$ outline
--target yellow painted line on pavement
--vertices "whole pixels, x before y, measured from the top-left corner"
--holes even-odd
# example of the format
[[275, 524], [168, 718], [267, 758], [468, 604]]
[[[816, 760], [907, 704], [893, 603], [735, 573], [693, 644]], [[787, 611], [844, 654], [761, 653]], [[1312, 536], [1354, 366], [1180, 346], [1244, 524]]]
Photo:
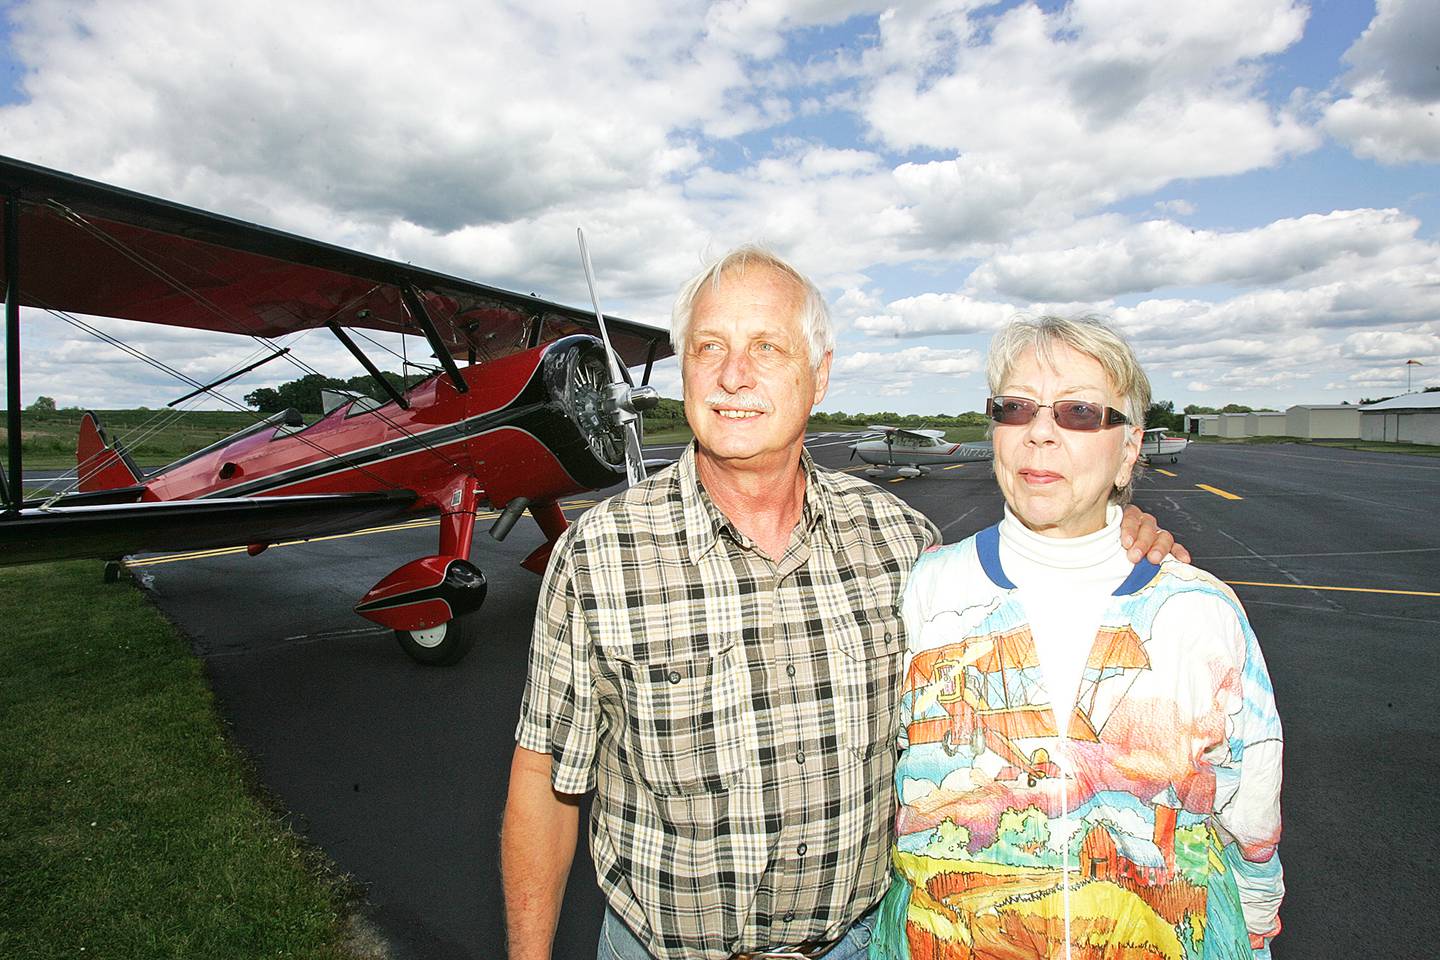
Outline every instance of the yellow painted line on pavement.
[[892, 484], [903, 482], [906, 478], [904, 477], [898, 477], [896, 478], [892, 479], [888, 482]]
[[[285, 540], [269, 545], [268, 550], [308, 543], [314, 543], [344, 539], [402, 530], [438, 527], [440, 518], [427, 518], [368, 528], [346, 533], [302, 539]], [[247, 551], [247, 545], [224, 548], [216, 548], [155, 557], [129, 560], [124, 563], [129, 567], [141, 567], [240, 554]], [[588, 508], [599, 502], [594, 500], [568, 501], [562, 504], [562, 510], [569, 512]], [[499, 516], [499, 511], [476, 512], [477, 520], [492, 520]]]
[[966, 463], [959, 463], [943, 467], [944, 470], [952, 470], [961, 468], [970, 465]]
[[1178, 475], [1174, 473], [1157, 467], [1153, 467], [1152, 469], [1159, 473], [1172, 478]]
[[1363, 593], [1429, 597], [1440, 597], [1440, 592], [1414, 591], [1373, 588], [1312, 585], [1302, 584], [1237, 581], [1226, 580], [1225, 582], [1233, 586], [1237, 585], [1276, 588]]
[[1244, 498], [1234, 494], [1206, 484], [1195, 484], [1196, 487], [1228, 500], [1237, 501]]

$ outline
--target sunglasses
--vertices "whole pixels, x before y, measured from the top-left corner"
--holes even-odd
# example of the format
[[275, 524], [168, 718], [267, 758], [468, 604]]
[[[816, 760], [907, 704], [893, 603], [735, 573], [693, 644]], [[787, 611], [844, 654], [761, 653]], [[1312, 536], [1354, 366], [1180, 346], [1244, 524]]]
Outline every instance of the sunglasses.
[[1096, 431], [1112, 426], [1126, 424], [1129, 419], [1120, 411], [1093, 402], [1080, 400], [1060, 400], [1050, 404], [1040, 404], [1026, 398], [1006, 396], [998, 396], [987, 399], [987, 413], [994, 422], [1004, 425], [1024, 425], [1030, 423], [1038, 414], [1040, 408], [1049, 407], [1052, 411], [1055, 422], [1061, 428], [1077, 431]]

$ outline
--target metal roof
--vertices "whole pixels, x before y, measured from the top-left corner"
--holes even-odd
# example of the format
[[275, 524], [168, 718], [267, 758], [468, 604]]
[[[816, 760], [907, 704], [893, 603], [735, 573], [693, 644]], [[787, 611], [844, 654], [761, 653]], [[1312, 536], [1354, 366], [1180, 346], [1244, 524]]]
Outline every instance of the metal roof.
[[1363, 412], [1390, 412], [1410, 410], [1419, 410], [1426, 411], [1435, 410], [1440, 411], [1440, 390], [1421, 393], [1414, 393], [1395, 397], [1381, 402], [1365, 405], [1359, 408]]

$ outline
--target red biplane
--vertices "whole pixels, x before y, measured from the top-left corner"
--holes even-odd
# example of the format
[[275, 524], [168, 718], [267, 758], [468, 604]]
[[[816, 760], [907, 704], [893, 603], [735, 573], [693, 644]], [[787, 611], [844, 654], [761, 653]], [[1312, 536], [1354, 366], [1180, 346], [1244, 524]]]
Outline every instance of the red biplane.
[[[635, 415], [655, 401], [653, 389], [632, 386], [626, 367], [644, 364], [647, 383], [653, 362], [670, 355], [668, 331], [587, 312], [302, 238], [0, 157], [8, 379], [8, 478], [0, 474], [0, 564], [84, 557], [111, 559], [142, 551], [248, 545], [253, 554], [280, 540], [352, 530], [418, 511], [440, 512], [438, 553], [409, 561], [375, 584], [355, 610], [394, 631], [404, 650], [422, 663], [455, 663], [474, 643], [487, 581], [469, 557], [477, 507], [500, 511], [491, 534], [502, 539], [527, 509], [547, 539], [523, 564], [540, 573], [566, 522], [556, 498], [644, 476]], [[260, 337], [272, 360], [286, 354], [270, 338], [326, 327], [372, 375], [389, 400], [349, 396], [308, 425], [293, 409], [264, 418], [236, 434], [145, 476], [91, 414], [83, 419], [77, 450], [77, 489], [42, 501], [25, 501], [22, 490], [19, 339], [20, 305], [68, 315], [87, 314]], [[423, 336], [440, 368], [402, 391], [389, 384], [347, 331], [357, 328]], [[208, 391], [256, 366], [252, 364], [191, 392]]]

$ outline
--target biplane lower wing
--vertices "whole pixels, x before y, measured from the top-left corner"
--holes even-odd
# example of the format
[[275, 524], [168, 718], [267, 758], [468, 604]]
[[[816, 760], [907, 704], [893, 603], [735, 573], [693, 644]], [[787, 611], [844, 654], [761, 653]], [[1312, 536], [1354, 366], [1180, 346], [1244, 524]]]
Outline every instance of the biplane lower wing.
[[272, 543], [289, 539], [305, 539], [346, 532], [393, 520], [413, 510], [418, 498], [414, 492], [395, 490], [365, 493], [213, 499], [32, 508], [0, 516], [0, 554], [8, 564], [87, 558], [114, 559], [138, 552], [201, 549]]

